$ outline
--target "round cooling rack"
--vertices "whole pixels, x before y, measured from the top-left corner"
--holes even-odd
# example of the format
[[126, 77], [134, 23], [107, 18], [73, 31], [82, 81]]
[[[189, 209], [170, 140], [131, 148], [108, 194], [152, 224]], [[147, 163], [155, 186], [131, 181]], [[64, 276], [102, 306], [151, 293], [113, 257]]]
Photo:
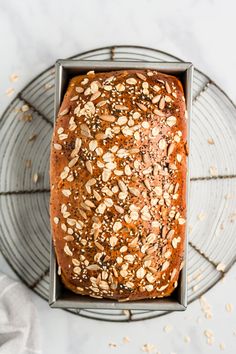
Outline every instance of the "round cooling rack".
[[[27, 286], [46, 300], [48, 299], [49, 281], [50, 226], [49, 219], [49, 165], [50, 143], [53, 128], [54, 68], [49, 68], [37, 77], [16, 96], [3, 115], [0, 121], [0, 156], [3, 157], [0, 168], [0, 230], [1, 250], [6, 259], [18, 275]], [[236, 183], [236, 107], [219, 87], [200, 71], [195, 70], [193, 89], [193, 113], [191, 125], [190, 188], [190, 207], [188, 261], [188, 301], [191, 302], [198, 298], [221, 279], [236, 260], [236, 240], [234, 236], [236, 229], [235, 197]], [[94, 50], [74, 56], [73, 59], [87, 60], [140, 61], [181, 61], [177, 58], [164, 52], [148, 48], [128, 46], [115, 46]], [[71, 312], [88, 318], [112, 321], [133, 321], [157, 317], [165, 313], [154, 311], [102, 310], [72, 310]]]

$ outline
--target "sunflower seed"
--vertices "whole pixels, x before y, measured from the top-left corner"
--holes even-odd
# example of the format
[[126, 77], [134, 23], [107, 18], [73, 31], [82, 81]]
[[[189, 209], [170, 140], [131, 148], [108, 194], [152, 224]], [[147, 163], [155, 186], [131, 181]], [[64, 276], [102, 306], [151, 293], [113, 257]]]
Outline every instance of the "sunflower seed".
[[151, 186], [149, 180], [147, 179], [145, 179], [144, 182], [145, 187], [149, 190], [151, 190]]
[[102, 180], [103, 182], [107, 182], [109, 179], [111, 175], [111, 170], [105, 169], [104, 169], [102, 173]]
[[124, 209], [121, 207], [117, 205], [114, 205], [115, 210], [119, 213], [122, 214], [124, 213]]
[[95, 185], [96, 184], [96, 180], [97, 179], [93, 178], [89, 180], [88, 180], [86, 184], [86, 185], [91, 186]]
[[102, 115], [98, 117], [100, 118], [100, 119], [104, 121], [111, 122], [115, 122], [116, 118], [114, 116], [110, 115]]
[[67, 178], [68, 175], [70, 170], [68, 170], [70, 169], [66, 166], [61, 174], [60, 173], [60, 178], [63, 179]]
[[153, 97], [152, 102], [154, 104], [158, 103], [160, 101], [161, 95], [157, 95]]
[[80, 97], [77, 95], [75, 96], [74, 96], [69, 100], [71, 101], [75, 101]]
[[166, 236], [167, 239], [171, 239], [173, 236], [175, 232], [175, 230], [169, 230], [169, 231]]
[[136, 73], [137, 77], [142, 80], [145, 81], [146, 81], [146, 77], [141, 73]]
[[154, 243], [157, 237], [156, 234], [152, 233], [151, 233], [147, 236], [146, 241], [149, 245], [150, 244]]
[[78, 156], [76, 157], [75, 157], [70, 161], [68, 165], [70, 168], [74, 166], [77, 162], [79, 158]]
[[104, 247], [99, 243], [100, 242], [94, 241], [95, 246], [102, 251], [104, 251]]
[[167, 93], [171, 94], [171, 90], [170, 86], [166, 80], [165, 85]]
[[132, 187], [128, 187], [130, 193], [135, 196], [138, 197], [140, 195], [140, 191], [136, 188]]
[[69, 108], [67, 108], [65, 109], [59, 113], [59, 116], [63, 116], [67, 114], [68, 112], [69, 114]]
[[100, 97], [101, 93], [102, 92], [98, 91], [96, 92], [91, 96], [90, 101], [94, 101], [95, 100], [99, 97]]
[[130, 109], [126, 106], [122, 105], [115, 105], [115, 109], [117, 110], [121, 110], [121, 111], [125, 110], [129, 110]]
[[95, 190], [93, 190], [93, 194], [96, 200], [99, 201], [102, 199], [98, 192]]
[[165, 105], [165, 99], [163, 95], [159, 102], [159, 108], [160, 110], [164, 109]]
[[167, 151], [167, 155], [169, 156], [173, 153], [175, 146], [174, 142], [173, 144], [172, 142], [171, 144], [169, 144]]
[[136, 85], [137, 84], [137, 80], [133, 78], [128, 78], [126, 81], [126, 83], [132, 85]]
[[92, 264], [90, 265], [89, 265], [85, 268], [88, 270], [94, 271], [99, 270], [100, 270], [100, 267], [96, 264]]
[[168, 262], [170, 261], [165, 261], [162, 266], [161, 271], [163, 271], [167, 269], [168, 268], [170, 263]]
[[36, 184], [37, 183], [39, 179], [39, 176], [36, 172], [33, 176], [33, 182]]
[[95, 208], [96, 206], [93, 202], [89, 200], [85, 200], [84, 204], [91, 208]]
[[87, 161], [86, 161], [85, 165], [87, 169], [90, 174], [93, 174], [93, 168], [92, 164], [90, 160], [89, 160]]
[[143, 111], [146, 112], [147, 110], [147, 108], [144, 104], [140, 103], [136, 102], [138, 103], [136, 103], [139, 108]]
[[76, 138], [75, 143], [75, 147], [71, 154], [71, 157], [75, 157], [78, 153], [80, 149], [82, 144], [82, 140], [80, 138]]
[[165, 115], [166, 114], [157, 109], [154, 109], [154, 114], [159, 115], [157, 116], [164, 117]]
[[99, 108], [105, 105], [106, 105], [107, 101], [104, 100], [99, 102], [96, 104], [96, 107], [100, 107]]
[[121, 180], [118, 180], [118, 185], [120, 189], [122, 192], [127, 193], [127, 187], [125, 183]]
[[78, 208], [78, 210], [81, 216], [85, 219], [87, 219], [87, 215], [86, 214], [82, 209]]

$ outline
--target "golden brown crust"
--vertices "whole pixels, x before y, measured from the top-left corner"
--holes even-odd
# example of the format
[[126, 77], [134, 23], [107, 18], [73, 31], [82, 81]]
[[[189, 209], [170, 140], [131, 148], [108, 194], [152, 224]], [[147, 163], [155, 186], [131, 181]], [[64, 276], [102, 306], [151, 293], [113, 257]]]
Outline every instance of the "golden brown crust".
[[128, 70], [103, 73], [91, 73], [75, 77], [71, 80], [59, 112], [55, 125], [51, 150], [51, 194], [50, 209], [52, 230], [57, 260], [61, 270], [62, 280], [66, 287], [79, 294], [124, 300], [132, 300], [169, 296], [177, 285], [184, 249], [186, 206], [186, 111], [183, 90], [180, 81], [175, 77], [148, 70]]

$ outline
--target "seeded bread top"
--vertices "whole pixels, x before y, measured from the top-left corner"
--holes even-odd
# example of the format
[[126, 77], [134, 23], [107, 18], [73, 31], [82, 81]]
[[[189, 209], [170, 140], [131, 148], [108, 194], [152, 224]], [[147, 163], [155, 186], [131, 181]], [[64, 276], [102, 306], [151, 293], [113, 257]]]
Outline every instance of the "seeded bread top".
[[168, 296], [176, 286], [183, 257], [186, 205], [185, 197], [186, 181], [186, 112], [184, 95], [180, 81], [175, 77], [148, 70], [129, 70], [103, 73], [90, 72], [85, 75], [74, 77], [70, 82], [55, 124], [51, 152], [51, 222], [57, 259], [64, 284], [74, 292], [99, 298], [106, 297], [123, 300], [130, 300]]

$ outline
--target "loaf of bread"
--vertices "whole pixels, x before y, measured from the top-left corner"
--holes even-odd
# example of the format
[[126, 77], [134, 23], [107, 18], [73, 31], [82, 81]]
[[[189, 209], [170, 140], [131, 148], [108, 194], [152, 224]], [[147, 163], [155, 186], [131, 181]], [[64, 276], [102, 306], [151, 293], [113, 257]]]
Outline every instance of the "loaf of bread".
[[51, 165], [50, 169], [51, 187], [50, 209], [52, 232], [59, 272], [65, 287], [78, 294], [123, 301], [169, 296], [177, 286], [178, 278], [183, 262], [186, 214], [186, 180], [187, 132], [186, 123], [187, 115], [182, 85], [176, 77], [150, 70], [128, 70], [98, 73], [91, 72], [71, 79], [58, 114], [55, 124], [51, 148]]

